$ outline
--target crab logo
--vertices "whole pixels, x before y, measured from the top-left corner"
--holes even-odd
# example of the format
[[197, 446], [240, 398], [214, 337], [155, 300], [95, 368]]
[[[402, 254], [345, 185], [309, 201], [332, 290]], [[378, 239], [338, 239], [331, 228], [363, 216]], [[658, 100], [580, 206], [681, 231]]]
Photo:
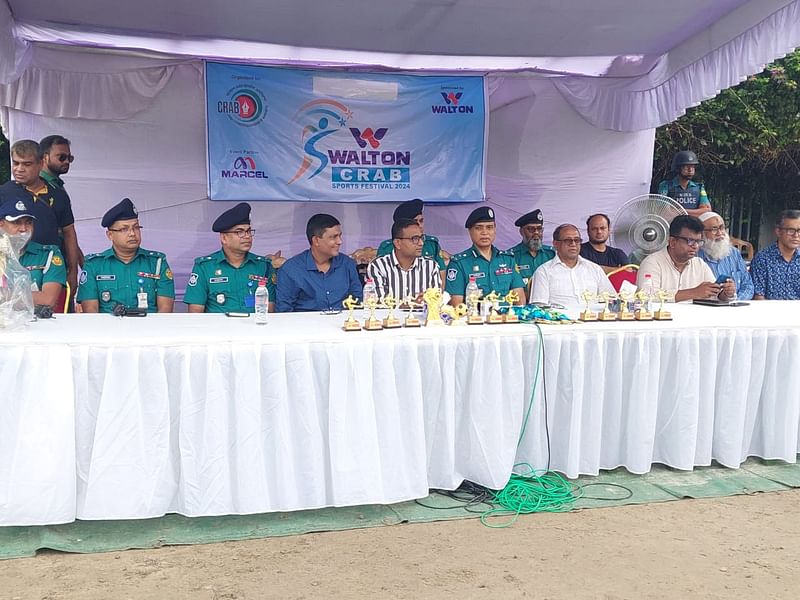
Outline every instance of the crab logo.
[[234, 122], [244, 126], [253, 126], [259, 124], [267, 114], [267, 105], [265, 96], [259, 89], [251, 86], [238, 86], [228, 91], [226, 100], [217, 101], [217, 113], [225, 114]]

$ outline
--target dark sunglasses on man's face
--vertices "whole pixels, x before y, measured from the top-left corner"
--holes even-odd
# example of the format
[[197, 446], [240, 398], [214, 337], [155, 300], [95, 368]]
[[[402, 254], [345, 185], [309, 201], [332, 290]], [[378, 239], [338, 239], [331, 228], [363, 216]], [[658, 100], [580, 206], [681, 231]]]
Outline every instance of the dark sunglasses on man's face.
[[75, 159], [74, 155], [61, 153], [61, 154], [56, 155], [57, 160], [61, 162], [67, 162], [72, 163]]

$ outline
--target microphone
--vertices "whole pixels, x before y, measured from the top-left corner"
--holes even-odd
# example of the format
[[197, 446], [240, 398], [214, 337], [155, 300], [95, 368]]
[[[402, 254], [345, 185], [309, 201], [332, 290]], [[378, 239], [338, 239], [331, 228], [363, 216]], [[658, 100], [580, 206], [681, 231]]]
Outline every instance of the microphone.
[[112, 312], [114, 316], [125, 317], [125, 316], [132, 317], [143, 317], [147, 316], [147, 309], [129, 308], [124, 305], [118, 302], [114, 307]]

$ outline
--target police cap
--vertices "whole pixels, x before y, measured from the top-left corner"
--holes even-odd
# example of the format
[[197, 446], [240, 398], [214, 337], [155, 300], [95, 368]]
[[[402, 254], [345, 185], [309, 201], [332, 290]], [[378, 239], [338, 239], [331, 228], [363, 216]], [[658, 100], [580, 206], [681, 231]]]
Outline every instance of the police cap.
[[138, 218], [138, 213], [130, 198], [124, 198], [123, 200], [114, 206], [105, 213], [102, 219], [101, 224], [102, 227], [107, 228], [117, 221], [133, 219]]
[[465, 227], [468, 229], [478, 222], [495, 222], [495, 216], [493, 210], [486, 206], [482, 206], [472, 211], [465, 222]]
[[536, 209], [523, 215], [517, 219], [514, 223], [515, 226], [520, 227], [531, 224], [543, 224], [543, 219], [542, 214], [540, 209]]
[[396, 222], [402, 219], [407, 219], [414, 220], [419, 215], [423, 213], [423, 201], [419, 198], [404, 202], [397, 206], [393, 214], [393, 221]]
[[250, 224], [250, 217], [251, 207], [247, 202], [243, 202], [222, 213], [214, 222], [212, 226], [212, 231], [217, 232], [223, 232], [230, 229], [235, 226], [241, 224]]
[[0, 204], [0, 219], [4, 219], [11, 222], [18, 220], [19, 218], [26, 217], [35, 218], [23, 200], [8, 200]]

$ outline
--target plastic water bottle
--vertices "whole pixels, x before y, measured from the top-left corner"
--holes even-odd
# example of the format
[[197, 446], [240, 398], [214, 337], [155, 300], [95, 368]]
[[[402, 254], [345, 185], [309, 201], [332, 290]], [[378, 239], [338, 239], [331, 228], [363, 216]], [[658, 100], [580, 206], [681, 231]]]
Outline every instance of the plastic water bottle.
[[475, 275], [470, 275], [468, 284], [467, 284], [465, 292], [465, 298], [470, 316], [476, 316], [478, 313], [478, 303], [476, 299], [480, 294], [480, 289], [476, 282], [476, 278]]
[[266, 286], [266, 281], [262, 279], [259, 283], [258, 287], [255, 292], [254, 298], [255, 304], [255, 320], [256, 324], [267, 324], [268, 316], [269, 294], [268, 290]]
[[651, 312], [652, 305], [652, 301], [655, 291], [652, 280], [651, 274], [645, 274], [644, 282], [641, 289], [647, 294], [648, 300], [643, 304], [642, 309], [646, 312]]
[[376, 286], [374, 282], [371, 278], [367, 278], [367, 279], [363, 288], [363, 295], [364, 313], [365, 317], [369, 316], [370, 312], [367, 308], [367, 300], [374, 299], [377, 303], [378, 297]]

